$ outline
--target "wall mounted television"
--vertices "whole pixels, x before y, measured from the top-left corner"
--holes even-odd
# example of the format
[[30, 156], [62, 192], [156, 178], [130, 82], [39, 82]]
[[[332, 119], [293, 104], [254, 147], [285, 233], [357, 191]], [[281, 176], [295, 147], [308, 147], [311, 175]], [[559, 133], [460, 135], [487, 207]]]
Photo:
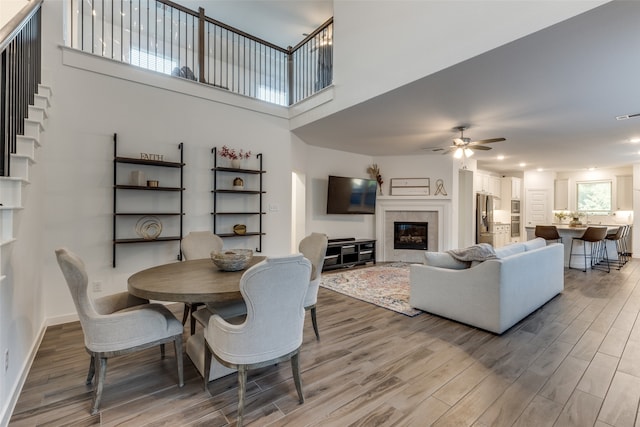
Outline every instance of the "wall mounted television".
[[366, 179], [336, 176], [329, 176], [328, 181], [327, 204], [327, 214], [375, 214], [375, 208], [377, 189], [377, 182], [373, 179]]

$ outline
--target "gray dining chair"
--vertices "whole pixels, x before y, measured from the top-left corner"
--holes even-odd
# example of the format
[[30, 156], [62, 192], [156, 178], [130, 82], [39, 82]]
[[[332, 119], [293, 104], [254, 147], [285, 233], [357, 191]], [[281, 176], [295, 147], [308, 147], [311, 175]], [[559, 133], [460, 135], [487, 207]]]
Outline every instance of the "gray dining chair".
[[184, 385], [183, 372], [182, 339], [183, 327], [179, 320], [162, 304], [141, 304], [141, 300], [120, 294], [114, 297], [93, 301], [88, 294], [88, 277], [84, 263], [78, 256], [65, 248], [58, 248], [55, 252], [58, 263], [66, 281], [77, 311], [84, 336], [85, 347], [91, 358], [89, 372], [86, 381], [89, 385], [96, 376], [91, 414], [95, 414], [99, 411], [106, 375], [108, 358], [133, 352], [160, 345], [162, 359], [165, 355], [164, 343], [173, 342], [178, 373], [178, 382], [180, 387]]
[[318, 291], [321, 279], [321, 274], [328, 243], [328, 237], [324, 234], [314, 232], [301, 240], [299, 244], [299, 251], [312, 263], [312, 268], [309, 286], [305, 298], [305, 310], [310, 311], [313, 328], [318, 341], [320, 339], [317, 321], [316, 308]]
[[289, 256], [268, 258], [247, 270], [243, 275], [240, 282], [240, 291], [247, 305], [247, 316], [242, 324], [231, 324], [217, 314], [212, 315], [204, 332], [205, 339], [204, 382], [207, 391], [212, 357], [226, 367], [238, 370], [238, 396], [237, 425], [241, 427], [243, 420], [247, 374], [249, 370], [276, 364], [291, 359], [293, 377], [300, 403], [304, 401], [299, 369], [299, 350], [303, 340], [303, 330], [305, 313], [304, 302], [311, 273], [311, 263], [301, 253]]
[[[210, 258], [211, 252], [223, 250], [223, 239], [209, 231], [192, 231], [182, 238], [181, 246], [184, 260], [206, 259]], [[187, 319], [191, 317], [190, 327], [192, 336], [195, 333], [197, 316], [194, 318], [194, 314], [200, 307], [204, 306], [204, 303], [185, 303], [184, 308], [182, 323], [186, 324]]]

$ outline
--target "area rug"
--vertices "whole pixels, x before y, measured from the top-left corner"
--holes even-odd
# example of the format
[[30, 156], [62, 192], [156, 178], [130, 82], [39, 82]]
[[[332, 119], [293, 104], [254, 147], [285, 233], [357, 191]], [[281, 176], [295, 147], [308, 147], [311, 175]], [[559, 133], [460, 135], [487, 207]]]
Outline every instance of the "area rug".
[[392, 263], [389, 264], [336, 272], [322, 273], [321, 286], [328, 289], [347, 295], [411, 317], [418, 315], [423, 312], [413, 308], [409, 305], [409, 294], [410, 290], [409, 279], [409, 263]]

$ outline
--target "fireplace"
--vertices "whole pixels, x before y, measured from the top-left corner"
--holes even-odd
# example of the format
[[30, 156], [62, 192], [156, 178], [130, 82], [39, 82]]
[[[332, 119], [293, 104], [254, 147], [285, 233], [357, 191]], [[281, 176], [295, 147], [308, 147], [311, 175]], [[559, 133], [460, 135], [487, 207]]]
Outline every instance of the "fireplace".
[[428, 222], [394, 222], [394, 236], [393, 240], [394, 244], [394, 249], [425, 250], [428, 250]]

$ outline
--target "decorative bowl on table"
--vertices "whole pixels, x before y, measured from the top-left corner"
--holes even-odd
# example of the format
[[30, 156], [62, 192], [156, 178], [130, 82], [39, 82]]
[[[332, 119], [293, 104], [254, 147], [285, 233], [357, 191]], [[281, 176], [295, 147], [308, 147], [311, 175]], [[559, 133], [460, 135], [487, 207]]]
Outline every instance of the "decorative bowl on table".
[[224, 271], [237, 271], [245, 269], [250, 262], [253, 256], [253, 250], [247, 249], [228, 249], [230, 250], [216, 251], [211, 252], [211, 258], [214, 264], [220, 269]]

